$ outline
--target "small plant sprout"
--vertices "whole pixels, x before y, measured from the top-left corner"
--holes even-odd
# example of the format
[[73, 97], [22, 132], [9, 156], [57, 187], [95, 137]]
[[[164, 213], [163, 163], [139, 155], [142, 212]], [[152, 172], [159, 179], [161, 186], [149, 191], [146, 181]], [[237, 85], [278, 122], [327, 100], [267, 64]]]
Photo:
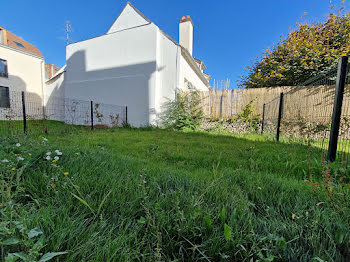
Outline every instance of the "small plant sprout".
[[20, 147], [22, 145], [20, 143], [16, 143], [16, 147]]

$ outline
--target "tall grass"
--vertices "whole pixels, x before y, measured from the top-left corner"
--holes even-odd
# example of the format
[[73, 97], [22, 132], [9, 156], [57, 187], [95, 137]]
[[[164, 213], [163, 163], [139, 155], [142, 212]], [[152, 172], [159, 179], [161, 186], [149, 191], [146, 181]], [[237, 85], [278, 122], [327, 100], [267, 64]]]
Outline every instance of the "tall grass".
[[[48, 134], [46, 143], [43, 138], [23, 137], [2, 138], [0, 160], [8, 158], [9, 163], [1, 163], [1, 180], [5, 181], [21, 172], [20, 178], [13, 186], [22, 188], [22, 192], [14, 195], [12, 201], [18, 205], [17, 219], [28, 228], [39, 228], [43, 233], [43, 248], [38, 252], [68, 252], [52, 259], [59, 261], [259, 261], [346, 261], [350, 259], [349, 206], [348, 201], [341, 201], [341, 206], [334, 206], [322, 188], [309, 183], [309, 170], [311, 170], [314, 182], [322, 182], [323, 171], [318, 150], [311, 148], [308, 162], [308, 148], [304, 145], [277, 143], [256, 135], [237, 136], [220, 134], [174, 132], [155, 129], [113, 129], [56, 136]], [[6, 256], [6, 252], [21, 251], [27, 246], [21, 244], [2, 246], [2, 257]], [[48, 151], [53, 158], [55, 149], [63, 153], [57, 162], [45, 160]], [[334, 199], [342, 199], [343, 195], [335, 189]], [[347, 166], [343, 168], [348, 178], [350, 172]], [[23, 156], [24, 160], [19, 161], [15, 155]], [[4, 213], [4, 202], [1, 208]]]

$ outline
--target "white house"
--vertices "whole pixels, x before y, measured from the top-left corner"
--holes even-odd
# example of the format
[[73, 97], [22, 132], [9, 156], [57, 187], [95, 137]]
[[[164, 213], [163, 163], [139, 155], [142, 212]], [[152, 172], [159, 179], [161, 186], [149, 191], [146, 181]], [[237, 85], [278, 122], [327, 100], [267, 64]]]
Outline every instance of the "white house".
[[28, 113], [38, 118], [42, 117], [42, 112], [44, 85], [45, 77], [44, 58], [40, 51], [34, 46], [2, 27], [0, 27], [0, 112], [1, 116], [6, 118], [15, 119], [18, 117], [15, 110], [17, 107], [21, 107], [21, 92], [24, 90], [31, 101], [35, 102], [35, 106], [28, 107]]
[[208, 81], [210, 77], [202, 72], [205, 67], [202, 61], [193, 58], [192, 54], [193, 44], [193, 22], [189, 16], [181, 18], [179, 27], [180, 33], [180, 44], [166, 34], [128, 2], [124, 9], [105, 35], [68, 45], [66, 49], [66, 55], [67, 63], [53, 79], [48, 82], [46, 89], [49, 97], [64, 94], [66, 98], [78, 99], [118, 105], [128, 106], [128, 121], [133, 126], [143, 126], [151, 124], [159, 124], [159, 117], [168, 101], [174, 100], [177, 92], [186, 90], [189, 86], [200, 91], [206, 91], [210, 89]]

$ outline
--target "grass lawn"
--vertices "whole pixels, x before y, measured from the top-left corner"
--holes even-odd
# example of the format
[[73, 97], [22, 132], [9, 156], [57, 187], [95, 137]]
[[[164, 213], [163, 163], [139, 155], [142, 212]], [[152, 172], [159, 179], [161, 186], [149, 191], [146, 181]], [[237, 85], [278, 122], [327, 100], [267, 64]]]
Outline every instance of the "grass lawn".
[[[2, 259], [9, 253], [39, 258], [46, 252], [68, 252], [52, 258], [52, 261], [260, 261], [350, 261], [350, 206], [348, 200], [344, 201], [339, 186], [334, 188], [332, 202], [320, 186], [311, 186], [308, 180], [308, 147], [296, 144], [277, 143], [258, 135], [243, 135], [239, 136], [205, 133], [189, 133], [150, 129], [111, 129], [55, 134], [44, 135], [48, 141], [39, 136], [1, 138], [0, 160], [6, 159], [10, 162], [0, 162], [2, 202], [0, 235]], [[311, 170], [314, 181], [322, 181], [319, 149], [311, 149]], [[346, 172], [349, 178], [349, 168], [342, 170], [334, 167], [330, 172]], [[5, 245], [4, 239], [18, 239]], [[50, 160], [46, 160], [46, 152], [51, 152]], [[60, 159], [56, 162], [51, 161], [56, 155]], [[344, 191], [349, 195], [347, 186]]]

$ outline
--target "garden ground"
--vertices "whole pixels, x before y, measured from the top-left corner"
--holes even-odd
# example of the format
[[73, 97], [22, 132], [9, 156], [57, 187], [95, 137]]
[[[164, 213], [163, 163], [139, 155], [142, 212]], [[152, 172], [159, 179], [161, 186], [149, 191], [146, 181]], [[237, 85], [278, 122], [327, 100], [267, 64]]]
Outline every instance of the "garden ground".
[[[214, 133], [179, 132], [154, 129], [119, 129], [84, 131], [76, 133], [47, 134], [43, 137], [2, 137], [1, 142], [0, 160], [9, 160], [0, 164], [2, 187], [2, 226], [0, 230], [3, 259], [8, 253], [41, 257], [39, 253], [56, 252], [68, 252], [52, 258], [58, 261], [295, 261], [350, 261], [350, 213], [349, 204], [335, 184], [329, 195], [321, 186], [309, 184], [309, 169], [315, 182], [322, 182], [323, 177], [319, 149], [311, 148], [308, 159], [308, 148], [299, 144], [275, 143], [265, 136], [253, 135], [238, 136]], [[349, 173], [348, 169], [332, 167], [330, 172], [335, 176], [340, 172]], [[6, 237], [17, 240], [7, 245], [3, 244]], [[39, 234], [30, 235], [31, 229]], [[349, 194], [347, 186], [344, 193]], [[10, 184], [12, 189], [6, 191]]]

